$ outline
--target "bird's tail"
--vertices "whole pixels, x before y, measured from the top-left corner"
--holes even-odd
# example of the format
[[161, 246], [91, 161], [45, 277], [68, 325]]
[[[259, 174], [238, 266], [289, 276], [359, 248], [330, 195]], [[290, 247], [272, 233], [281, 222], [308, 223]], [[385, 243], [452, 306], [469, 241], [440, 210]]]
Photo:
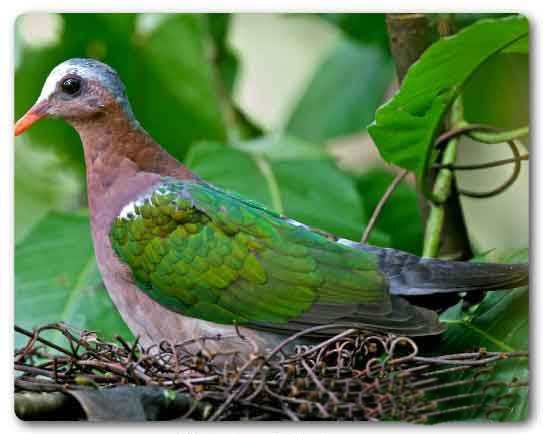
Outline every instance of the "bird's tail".
[[405, 296], [438, 294], [480, 290], [492, 290], [509, 289], [529, 285], [529, 265], [525, 263], [515, 264], [507, 264], [467, 262], [461, 262], [426, 258], [422, 258], [408, 253], [392, 249], [363, 246], [362, 248], [378, 255], [381, 271], [389, 278], [390, 293]]

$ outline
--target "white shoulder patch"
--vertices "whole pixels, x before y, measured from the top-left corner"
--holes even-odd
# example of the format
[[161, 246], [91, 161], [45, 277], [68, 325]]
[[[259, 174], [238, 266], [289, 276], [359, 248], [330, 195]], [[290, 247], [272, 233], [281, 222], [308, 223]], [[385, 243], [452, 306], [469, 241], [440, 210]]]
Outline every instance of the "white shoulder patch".
[[286, 222], [292, 225], [292, 226], [301, 227], [308, 230], [312, 230], [305, 224], [290, 218], [286, 218]]
[[338, 238], [336, 242], [339, 244], [354, 248], [358, 248], [360, 245], [360, 243], [354, 242], [354, 241], [343, 238]]

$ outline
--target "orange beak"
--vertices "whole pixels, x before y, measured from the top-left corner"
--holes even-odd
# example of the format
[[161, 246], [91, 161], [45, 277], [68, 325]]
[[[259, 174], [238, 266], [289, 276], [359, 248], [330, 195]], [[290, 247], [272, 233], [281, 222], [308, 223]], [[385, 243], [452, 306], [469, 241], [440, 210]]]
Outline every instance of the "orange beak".
[[26, 114], [21, 117], [15, 124], [15, 137], [23, 133], [31, 127], [35, 123], [47, 115], [47, 109], [49, 108], [49, 104], [47, 100], [40, 102], [36, 104], [28, 110]]

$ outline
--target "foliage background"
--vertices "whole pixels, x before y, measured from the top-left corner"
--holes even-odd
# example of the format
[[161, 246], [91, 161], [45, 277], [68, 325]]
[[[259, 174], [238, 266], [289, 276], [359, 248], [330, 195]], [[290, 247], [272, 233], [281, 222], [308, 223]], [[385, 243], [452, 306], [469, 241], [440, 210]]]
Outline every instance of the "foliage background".
[[[398, 89], [382, 14], [267, 15], [129, 14], [33, 14], [20, 16], [16, 24], [15, 114], [17, 118], [34, 102], [50, 69], [69, 57], [96, 57], [113, 66], [124, 80], [134, 111], [145, 128], [170, 152], [207, 180], [259, 201], [298, 220], [358, 241], [373, 209], [394, 175], [394, 169], [384, 163], [365, 129], [374, 119], [376, 109]], [[88, 226], [81, 143], [75, 132], [61, 121], [45, 120], [16, 141], [15, 167], [16, 277], [16, 322], [26, 327], [61, 320], [75, 326], [94, 329], [106, 335], [131, 336], [111, 305], [96, 268]], [[469, 80], [464, 91], [466, 119], [509, 128], [527, 125], [529, 116], [528, 53], [523, 51], [497, 54], [484, 63]], [[496, 248], [507, 251], [528, 245], [528, 168], [525, 163], [520, 179], [505, 193], [488, 200], [461, 199], [473, 250], [478, 254]], [[411, 178], [389, 200], [369, 242], [421, 254], [423, 229]], [[463, 138], [458, 159], [462, 164], [510, 157], [506, 146], [480, 145]], [[511, 169], [502, 167], [473, 173], [458, 173], [460, 186], [481, 191], [499, 185]], [[466, 314], [456, 309], [443, 316], [453, 325], [444, 343], [457, 350], [458, 328], [481, 320], [475, 310]], [[527, 321], [525, 330], [515, 334], [508, 329], [496, 331], [495, 339], [516, 350], [527, 345]], [[522, 321], [527, 318], [527, 290], [510, 314]], [[490, 330], [508, 314], [498, 311], [478, 329]], [[477, 16], [457, 16], [459, 25], [473, 24]], [[484, 345], [481, 333], [468, 339], [471, 346]], [[488, 317], [488, 304], [480, 307]]]

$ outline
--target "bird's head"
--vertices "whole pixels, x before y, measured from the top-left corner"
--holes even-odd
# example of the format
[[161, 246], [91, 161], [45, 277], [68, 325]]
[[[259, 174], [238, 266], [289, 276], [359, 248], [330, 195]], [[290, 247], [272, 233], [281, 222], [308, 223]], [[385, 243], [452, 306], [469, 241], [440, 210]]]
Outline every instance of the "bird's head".
[[111, 110], [117, 110], [121, 108], [129, 118], [133, 118], [132, 112], [125, 93], [124, 86], [116, 72], [109, 66], [94, 59], [74, 58], [57, 65], [50, 73], [43, 86], [41, 93], [36, 102], [15, 124], [15, 135], [20, 135], [33, 125], [37, 121], [45, 117], [56, 117], [74, 122], [81, 121], [101, 115]]

